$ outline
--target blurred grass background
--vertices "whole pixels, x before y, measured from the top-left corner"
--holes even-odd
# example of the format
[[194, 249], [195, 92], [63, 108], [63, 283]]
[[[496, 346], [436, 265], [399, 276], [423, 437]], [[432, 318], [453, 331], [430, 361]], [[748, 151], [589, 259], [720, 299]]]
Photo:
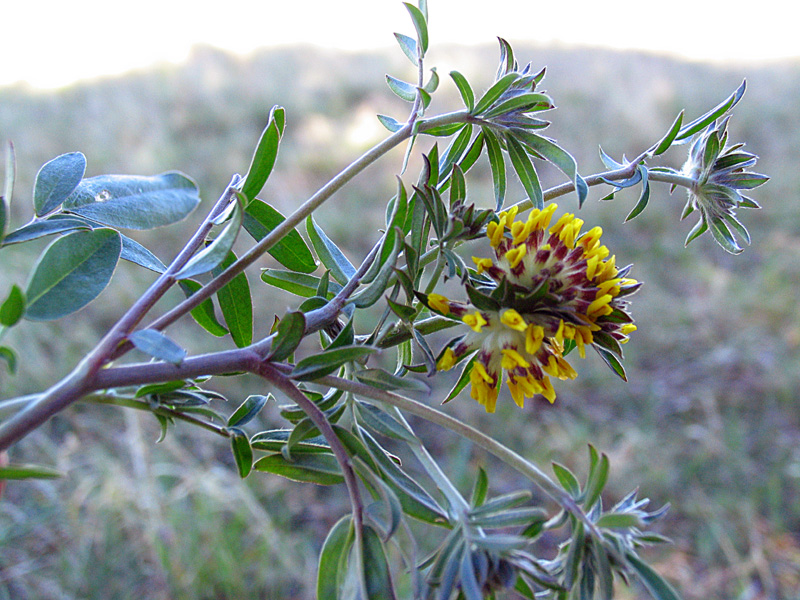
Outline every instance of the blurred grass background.
[[[797, 115], [800, 63], [725, 68], [646, 55], [597, 50], [517, 47], [517, 57], [549, 68], [543, 86], [557, 102], [548, 133], [574, 154], [584, 175], [601, 170], [597, 146], [613, 156], [633, 156], [659, 138], [683, 106], [692, 118], [724, 99], [747, 76], [748, 90], [729, 127], [731, 138], [761, 157], [757, 170], [773, 178], [753, 195], [765, 208], [740, 214], [754, 242], [738, 258], [726, 254], [706, 236], [682, 248], [691, 223], [678, 222], [685, 195], [655, 188], [649, 209], [632, 223], [621, 225], [638, 192], [621, 193], [613, 203], [598, 203], [605, 191], [593, 190], [580, 216], [605, 228], [604, 242], [645, 286], [632, 303], [639, 329], [626, 349], [629, 384], [617, 380], [593, 355], [577, 362], [578, 380], [559, 386], [556, 405], [533, 401], [521, 412], [508, 400], [491, 416], [466, 397], [445, 407], [546, 467], [552, 459], [585, 474], [588, 441], [610, 455], [612, 468], [607, 500], [612, 503], [636, 485], [657, 506], [670, 501], [672, 509], [659, 529], [676, 543], [648, 555], [689, 599], [800, 599], [800, 412], [798, 405], [800, 322], [797, 309], [800, 256], [800, 120]], [[85, 404], [64, 412], [12, 450], [12, 459], [53, 464], [67, 475], [56, 481], [10, 483], [0, 506], [0, 599], [125, 598], [152, 599], [313, 598], [316, 553], [328, 528], [347, 508], [343, 490], [295, 484], [257, 474], [239, 481], [226, 442], [180, 425], [159, 445], [156, 419]], [[88, 155], [88, 176], [106, 173], [152, 174], [177, 168], [197, 180], [206, 208], [221, 193], [233, 173], [246, 171], [253, 147], [274, 103], [287, 107], [287, 126], [277, 167], [261, 196], [286, 214], [383, 134], [374, 113], [404, 117], [405, 107], [383, 87], [384, 73], [411, 77], [400, 56], [332, 53], [310, 48], [284, 49], [240, 59], [203, 47], [184, 66], [160, 68], [41, 94], [21, 87], [0, 89], [0, 138], [14, 140], [19, 165], [12, 214], [14, 227], [30, 219], [31, 184], [40, 165], [61, 153], [78, 150]], [[4, 340], [21, 353], [17, 376], [0, 371], [1, 398], [42, 390], [68, 371], [154, 277], [141, 269], [122, 264], [108, 290], [81, 313], [48, 325], [22, 323]], [[400, 150], [382, 160], [320, 211], [316, 218], [356, 262], [376, 240], [401, 157]], [[517, 487], [515, 476], [456, 438], [418, 425], [466, 493], [478, 465], [489, 466], [494, 492]], [[451, 47], [432, 51], [429, 63], [445, 73], [456, 67], [480, 90], [489, 85], [495, 69], [496, 49]], [[23, 285], [42, 243], [3, 249], [0, 297], [15, 283]], [[261, 285], [255, 270], [250, 276], [262, 333], [293, 300]], [[181, 225], [136, 237], [165, 261], [175, 255], [198, 213]], [[189, 321], [169, 332], [192, 351], [225, 347], [225, 340], [206, 340]], [[485, 165], [478, 164], [468, 180], [471, 200], [489, 207], [491, 178]], [[246, 394], [265, 391], [254, 378], [218, 381], [234, 407]], [[446, 77], [431, 109], [445, 111], [459, 107], [456, 90]], [[260, 416], [264, 428], [283, 426], [274, 404]], [[672, 166], [682, 165], [684, 154], [680, 148], [665, 155]], [[541, 170], [544, 185], [561, 182], [557, 172]], [[645, 597], [640, 589], [620, 590], [623, 598]], [[577, 208], [574, 195], [559, 201], [569, 211]]]

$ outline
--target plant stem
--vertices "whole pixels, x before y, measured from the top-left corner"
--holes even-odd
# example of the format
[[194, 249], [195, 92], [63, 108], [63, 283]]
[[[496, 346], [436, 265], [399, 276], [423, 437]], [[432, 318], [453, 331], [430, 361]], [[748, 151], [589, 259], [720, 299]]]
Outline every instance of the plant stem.
[[494, 439], [467, 424], [424, 404], [397, 394], [377, 389], [367, 385], [333, 376], [327, 376], [318, 380], [319, 383], [384, 402], [448, 429], [470, 440], [531, 480], [546, 494], [563, 508], [578, 518], [597, 539], [602, 539], [601, 535], [594, 524], [577, 505], [574, 499], [557, 485], [541, 470], [523, 457]]
[[360, 546], [363, 522], [363, 505], [357, 480], [348, 454], [323, 412], [297, 388], [294, 382], [269, 363], [262, 363], [253, 371], [282, 391], [304, 411], [327, 441], [337, 461], [341, 467], [350, 500], [356, 534]]

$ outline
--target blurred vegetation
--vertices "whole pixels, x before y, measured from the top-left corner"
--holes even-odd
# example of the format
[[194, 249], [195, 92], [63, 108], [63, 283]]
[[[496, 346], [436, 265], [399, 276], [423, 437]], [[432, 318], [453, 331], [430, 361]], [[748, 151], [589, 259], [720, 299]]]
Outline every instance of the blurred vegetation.
[[[633, 156], [659, 138], [683, 106], [691, 118], [722, 100], [747, 76], [748, 92], [729, 125], [732, 138], [760, 156], [758, 170], [773, 179], [754, 195], [765, 209], [742, 214], [754, 245], [732, 258], [705, 235], [685, 251], [682, 243], [691, 225], [678, 221], [685, 194], [656, 187], [649, 210], [628, 225], [620, 224], [637, 199], [623, 191], [611, 205], [596, 202], [604, 194], [593, 189], [580, 217], [601, 225], [619, 264], [636, 263], [632, 275], [646, 284], [632, 305], [639, 328], [627, 348], [628, 385], [611, 376], [596, 357], [587, 358], [577, 381], [559, 386], [556, 405], [533, 401], [521, 412], [508, 400], [491, 416], [467, 399], [446, 406], [544, 466], [554, 459], [583, 474], [588, 440], [611, 457], [609, 500], [616, 501], [634, 481], [655, 505], [673, 503], [661, 530], [677, 542], [655, 559], [657, 566], [689, 599], [800, 599], [800, 322], [797, 293], [800, 276], [800, 123], [796, 110], [800, 63], [721, 68], [651, 56], [592, 49], [560, 50], [519, 46], [516, 55], [549, 68], [544, 87], [558, 104], [549, 133], [574, 154], [583, 175], [602, 170], [597, 145], [613, 156]], [[13, 459], [51, 463], [67, 475], [56, 481], [11, 483], [0, 505], [0, 599], [133, 598], [144, 599], [313, 598], [316, 553], [327, 529], [344, 511], [344, 492], [255, 475], [240, 482], [225, 442], [179, 428], [158, 446], [156, 421], [85, 404], [60, 415], [13, 450]], [[178, 168], [197, 180], [206, 205], [220, 194], [234, 172], [246, 171], [252, 149], [274, 103], [287, 107], [287, 126], [276, 170], [262, 196], [287, 213], [383, 134], [374, 113], [403, 115], [403, 109], [383, 86], [383, 73], [403, 71], [401, 57], [334, 53], [311, 48], [285, 49], [240, 59], [203, 47], [187, 63], [42, 93], [19, 87], [0, 89], [0, 138], [13, 140], [19, 160], [12, 223], [17, 227], [31, 217], [30, 188], [40, 165], [61, 153], [80, 150], [89, 158], [87, 176], [105, 173], [153, 174]], [[14, 329], [6, 341], [24, 357], [15, 378], [0, 372], [1, 398], [42, 390], [70, 369], [153, 277], [124, 264], [107, 292], [76, 316], [47, 325], [29, 323]], [[317, 216], [354, 259], [373, 243], [402, 157], [398, 153], [374, 166]], [[429, 59], [443, 74], [456, 67], [479, 86], [488, 85], [495, 69], [495, 48], [450, 48], [431, 51]], [[482, 452], [418, 425], [466, 490], [478, 465], [494, 466]], [[179, 249], [189, 224], [137, 237], [165, 261]], [[0, 298], [26, 271], [36, 255], [6, 252], [0, 280]], [[263, 286], [257, 298], [264, 330], [289, 301]], [[489, 168], [478, 165], [470, 175], [470, 198], [491, 205]], [[195, 352], [203, 348], [192, 323], [170, 332]], [[446, 82], [432, 110], [458, 106], [456, 89]], [[220, 382], [219, 389], [237, 403], [245, 392], [242, 383]], [[513, 475], [496, 469], [491, 480], [499, 493]], [[275, 406], [260, 415], [265, 424], [279, 425]], [[556, 172], [544, 171], [543, 185], [561, 182]], [[679, 167], [685, 157], [674, 149], [669, 156]], [[573, 211], [574, 197], [560, 202]], [[639, 598], [634, 588], [620, 596]]]

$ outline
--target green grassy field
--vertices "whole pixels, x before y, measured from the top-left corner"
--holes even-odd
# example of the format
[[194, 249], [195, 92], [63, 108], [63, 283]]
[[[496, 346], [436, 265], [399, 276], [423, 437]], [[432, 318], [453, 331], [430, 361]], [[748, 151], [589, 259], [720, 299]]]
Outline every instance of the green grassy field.
[[[797, 115], [800, 63], [723, 68], [656, 57], [588, 49], [570, 51], [519, 47], [516, 56], [549, 69], [543, 86], [558, 104], [548, 133], [576, 156], [583, 175], [602, 170], [597, 145], [616, 158], [636, 155], [660, 137], [683, 106], [694, 117], [726, 97], [747, 76], [748, 90], [729, 127], [733, 139], [761, 157], [757, 170], [773, 178], [753, 194], [765, 209], [741, 213], [754, 245], [733, 258], [704, 236], [686, 250], [682, 243], [692, 224], [678, 221], [685, 197], [656, 187], [647, 212], [625, 226], [621, 223], [636, 201], [635, 192], [619, 194], [612, 204], [597, 202], [602, 194], [594, 189], [580, 217], [605, 228], [604, 241], [645, 285], [631, 306], [639, 328], [626, 348], [627, 385], [610, 375], [595, 355], [578, 364], [579, 379], [559, 387], [556, 405], [531, 401], [522, 413], [508, 400], [491, 416], [466, 397], [446, 407], [546, 467], [554, 459], [584, 474], [588, 441], [610, 456], [612, 468], [607, 500], [614, 501], [636, 484], [654, 505], [673, 504], [659, 530], [675, 540], [674, 546], [651, 554], [656, 566], [691, 600], [799, 599], [800, 591], [800, 319], [797, 308], [800, 279], [800, 119]], [[155, 599], [313, 598], [316, 553], [328, 528], [346, 509], [345, 490], [299, 485], [258, 474], [239, 480], [226, 443], [180, 426], [159, 445], [156, 420], [86, 404], [66, 411], [12, 450], [12, 459], [51, 464], [67, 474], [60, 480], [10, 484], [0, 504], [0, 599], [124, 598]], [[88, 156], [88, 176], [104, 173], [152, 174], [177, 168], [197, 180], [206, 207], [224, 188], [233, 173], [246, 171], [252, 149], [274, 103], [287, 108], [287, 128], [276, 170], [263, 197], [288, 212], [383, 134], [374, 113], [402, 116], [403, 107], [382, 84], [384, 73], [405, 74], [399, 57], [334, 54], [306, 48], [261, 54], [242, 62], [210, 49], [199, 50], [188, 64], [41, 94], [21, 88], [0, 89], [0, 139], [13, 139], [19, 159], [12, 220], [17, 227], [30, 217], [31, 182], [42, 163], [61, 153], [79, 150]], [[67, 372], [152, 278], [123, 264], [108, 290], [81, 313], [48, 325], [23, 323], [5, 339], [23, 357], [15, 378], [0, 370], [0, 399], [41, 390]], [[318, 219], [355, 261], [375, 240], [402, 156], [392, 153], [320, 211]], [[512, 475], [454, 437], [420, 425], [420, 432], [466, 490], [479, 464], [490, 467], [496, 492], [512, 485]], [[441, 74], [457, 67], [480, 89], [491, 83], [496, 59], [495, 48], [448, 48], [429, 55]], [[23, 279], [36, 254], [9, 248], [1, 254], [0, 297]], [[176, 252], [196, 215], [185, 224], [137, 238], [166, 261]], [[258, 284], [256, 270], [251, 277], [263, 331], [291, 300]], [[470, 199], [490, 206], [491, 177], [480, 165], [469, 178]], [[219, 382], [233, 404], [259, 390], [254, 380]], [[191, 323], [170, 333], [194, 352], [206, 343]], [[457, 107], [455, 86], [445, 80], [432, 110]], [[260, 417], [265, 426], [279, 426], [278, 410], [271, 404]], [[557, 172], [544, 171], [543, 184], [560, 183]], [[666, 156], [677, 167], [685, 159], [676, 148]], [[646, 597], [635, 589], [619, 591], [622, 598]], [[358, 230], [346, 216], [356, 211], [362, 220]], [[559, 202], [576, 210], [574, 196]]]

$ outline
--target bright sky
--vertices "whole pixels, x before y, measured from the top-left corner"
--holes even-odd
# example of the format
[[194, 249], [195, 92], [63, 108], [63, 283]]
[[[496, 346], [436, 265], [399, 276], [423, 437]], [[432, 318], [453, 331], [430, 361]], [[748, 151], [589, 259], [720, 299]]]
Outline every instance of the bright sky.
[[[207, 44], [245, 55], [262, 47], [304, 42], [352, 51], [394, 45], [393, 31], [410, 34], [414, 31], [400, 0], [229, 0], [204, 3], [182, 0], [139, 0], [131, 4], [103, 0], [5, 0], [2, 12], [3, 28], [0, 37], [0, 86], [22, 81], [39, 88], [59, 87], [78, 80], [120, 73], [162, 62], [178, 63], [186, 59], [195, 44]], [[492, 43], [497, 35], [512, 42], [533, 41], [649, 50], [701, 60], [728, 61], [758, 61], [800, 56], [795, 19], [786, 14], [786, 0], [739, 1], [673, 0], [655, 2], [648, 0], [562, 0], [554, 3], [541, 0], [429, 0], [431, 44], [456, 43]]]

